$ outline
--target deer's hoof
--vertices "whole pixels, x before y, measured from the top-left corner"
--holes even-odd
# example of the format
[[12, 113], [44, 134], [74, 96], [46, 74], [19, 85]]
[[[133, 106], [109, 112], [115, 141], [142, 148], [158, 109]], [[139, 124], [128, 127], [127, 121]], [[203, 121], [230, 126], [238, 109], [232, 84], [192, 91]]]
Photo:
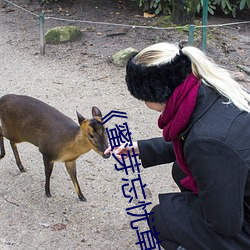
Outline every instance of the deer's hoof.
[[81, 200], [79, 201], [83, 201], [86, 202], [88, 200], [83, 196], [78, 198]]
[[46, 193], [46, 195], [49, 199], [50, 198], [52, 197], [50, 193]]

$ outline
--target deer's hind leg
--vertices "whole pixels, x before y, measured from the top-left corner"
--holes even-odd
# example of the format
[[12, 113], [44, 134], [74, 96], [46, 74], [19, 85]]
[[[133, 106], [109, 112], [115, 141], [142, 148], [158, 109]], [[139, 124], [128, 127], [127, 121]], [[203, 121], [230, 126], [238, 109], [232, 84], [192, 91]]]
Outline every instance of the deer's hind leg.
[[70, 162], [65, 162], [65, 165], [68, 172], [70, 176], [72, 181], [73, 181], [74, 186], [80, 200], [82, 201], [86, 201], [86, 199], [82, 193], [77, 179], [76, 172], [76, 162], [74, 161], [68, 161]]
[[20, 159], [16, 144], [15, 142], [10, 140], [10, 144], [13, 151], [15, 157], [16, 163], [18, 167], [21, 172], [25, 172], [26, 171], [23, 166]]
[[0, 148], [1, 152], [0, 155], [0, 159], [2, 159], [5, 155], [4, 141], [2, 128], [0, 125]]

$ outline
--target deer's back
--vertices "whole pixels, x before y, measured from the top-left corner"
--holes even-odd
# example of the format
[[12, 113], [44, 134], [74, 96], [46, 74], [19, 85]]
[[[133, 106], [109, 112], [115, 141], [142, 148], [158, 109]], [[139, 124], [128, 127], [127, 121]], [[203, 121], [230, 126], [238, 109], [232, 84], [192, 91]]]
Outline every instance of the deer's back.
[[17, 142], [27, 141], [39, 147], [40, 144], [47, 140], [55, 144], [57, 140], [70, 140], [66, 137], [70, 137], [75, 134], [79, 127], [74, 121], [59, 111], [47, 104], [43, 102], [28, 96], [20, 95], [9, 94], [4, 96], [0, 98], [0, 115], [1, 123], [3, 131], [5, 137], [14, 141]]

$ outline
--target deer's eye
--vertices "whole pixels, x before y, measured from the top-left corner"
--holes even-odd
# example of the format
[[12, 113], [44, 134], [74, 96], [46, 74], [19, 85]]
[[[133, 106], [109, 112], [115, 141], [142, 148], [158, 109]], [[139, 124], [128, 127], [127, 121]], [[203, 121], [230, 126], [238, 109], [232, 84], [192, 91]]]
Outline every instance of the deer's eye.
[[94, 135], [90, 133], [89, 136], [92, 140], [94, 137]]

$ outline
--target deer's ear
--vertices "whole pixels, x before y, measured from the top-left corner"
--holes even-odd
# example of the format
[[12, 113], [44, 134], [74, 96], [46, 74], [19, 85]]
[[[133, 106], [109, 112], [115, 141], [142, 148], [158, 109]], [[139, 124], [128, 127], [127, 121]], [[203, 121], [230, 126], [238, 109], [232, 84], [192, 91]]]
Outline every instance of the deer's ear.
[[85, 119], [78, 111], [76, 111], [79, 124], [81, 125], [82, 123]]
[[95, 106], [93, 106], [92, 109], [92, 113], [93, 117], [96, 116], [102, 117], [102, 114], [100, 110]]

